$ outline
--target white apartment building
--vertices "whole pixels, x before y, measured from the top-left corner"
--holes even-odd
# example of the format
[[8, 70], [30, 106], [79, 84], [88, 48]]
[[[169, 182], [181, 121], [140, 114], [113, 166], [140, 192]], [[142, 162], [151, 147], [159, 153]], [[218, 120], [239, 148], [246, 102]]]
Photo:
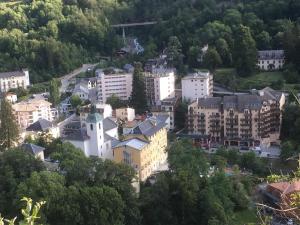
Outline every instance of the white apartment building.
[[18, 123], [21, 128], [21, 129], [25, 129], [32, 124], [40, 119], [44, 119], [49, 121], [53, 121], [53, 111], [51, 108], [51, 103], [47, 101], [40, 99], [30, 99], [32, 100], [24, 101], [15, 104], [12, 106]]
[[115, 110], [115, 115], [116, 113], [115, 117], [120, 120], [127, 121], [133, 121], [135, 118], [135, 109], [127, 107], [122, 107], [124, 108], [119, 108]]
[[197, 98], [201, 98], [205, 97], [212, 96], [213, 90], [213, 75], [208, 72], [198, 72], [196, 73], [190, 74], [183, 78], [182, 79], [181, 84], [182, 82], [182, 98], [183, 100], [192, 101], [196, 100]]
[[0, 73], [0, 92], [6, 92], [13, 88], [16, 88], [21, 87], [25, 89], [30, 85], [29, 76], [29, 71], [26, 69], [22, 69], [24, 70], [20, 71], [4, 72]]
[[116, 69], [109, 71], [109, 73], [105, 73], [104, 71], [99, 69], [100, 70], [96, 70], [97, 84], [98, 88], [98, 100], [102, 103], [106, 103], [107, 99], [113, 95], [115, 95], [120, 98], [120, 99], [125, 101], [129, 100], [130, 97], [132, 92], [132, 87], [133, 77], [132, 73], [127, 73], [122, 70]]
[[145, 79], [146, 93], [148, 104], [151, 105], [159, 106], [164, 99], [173, 98], [175, 97], [175, 70], [173, 69], [169, 69], [161, 67], [159, 68], [152, 69], [152, 72], [146, 72], [145, 75]]
[[284, 51], [282, 50], [267, 50], [263, 51], [258, 51], [258, 61], [257, 65], [260, 69], [261, 70], [267, 71], [272, 70], [277, 70], [282, 68], [285, 62], [284, 57]]

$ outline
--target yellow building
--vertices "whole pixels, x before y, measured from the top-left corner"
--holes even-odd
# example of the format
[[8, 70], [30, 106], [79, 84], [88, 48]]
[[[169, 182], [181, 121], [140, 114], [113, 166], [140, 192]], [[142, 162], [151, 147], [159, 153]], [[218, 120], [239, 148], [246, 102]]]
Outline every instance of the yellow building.
[[137, 172], [140, 181], [145, 181], [154, 171], [158, 170], [160, 166], [166, 163], [167, 158], [167, 154], [166, 150], [167, 146], [167, 131], [165, 127], [166, 125], [165, 123], [156, 121], [151, 119], [148, 119], [136, 126], [130, 134], [126, 135], [124, 141], [121, 142], [113, 148], [114, 160], [119, 163], [124, 163], [129, 165], [133, 167]]

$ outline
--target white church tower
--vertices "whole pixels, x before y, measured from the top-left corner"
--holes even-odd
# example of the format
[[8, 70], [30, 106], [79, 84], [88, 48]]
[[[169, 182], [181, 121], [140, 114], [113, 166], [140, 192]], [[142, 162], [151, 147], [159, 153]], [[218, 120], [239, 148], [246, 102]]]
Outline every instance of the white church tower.
[[96, 110], [95, 106], [92, 106], [91, 111], [91, 113], [87, 116], [86, 123], [87, 134], [90, 138], [89, 145], [87, 149], [86, 155], [95, 156], [97, 156], [101, 158], [104, 156], [105, 147], [104, 146], [104, 141], [103, 120], [103, 116], [96, 112]]

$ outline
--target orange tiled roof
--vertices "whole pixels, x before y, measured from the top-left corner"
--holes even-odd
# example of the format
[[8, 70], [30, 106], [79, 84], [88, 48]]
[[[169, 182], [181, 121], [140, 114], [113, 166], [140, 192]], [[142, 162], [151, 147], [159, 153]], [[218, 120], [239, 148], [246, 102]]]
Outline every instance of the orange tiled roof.
[[284, 182], [272, 183], [268, 185], [278, 190], [284, 194], [288, 194], [296, 192], [300, 192], [300, 180], [297, 181], [289, 183], [291, 182]]

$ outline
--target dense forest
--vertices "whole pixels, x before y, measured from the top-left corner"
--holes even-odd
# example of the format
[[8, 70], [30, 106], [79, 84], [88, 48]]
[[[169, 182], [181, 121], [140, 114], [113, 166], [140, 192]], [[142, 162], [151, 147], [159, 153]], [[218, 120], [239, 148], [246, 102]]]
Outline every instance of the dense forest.
[[[158, 21], [157, 25], [126, 29], [127, 34], [138, 37], [145, 48], [144, 57], [151, 57], [159, 53], [167, 47], [169, 38], [173, 36], [177, 36], [182, 48], [182, 59], [184, 64], [191, 68], [199, 67], [199, 57], [200, 50], [204, 45], [209, 44], [211, 52], [209, 61], [217, 62], [221, 66], [235, 66], [238, 70], [243, 62], [239, 62], [241, 45], [235, 43], [246, 39], [250, 50], [245, 53], [249, 56], [249, 60], [255, 60], [253, 53], [257, 49], [288, 49], [287, 60], [297, 65], [299, 60], [295, 55], [295, 49], [299, 48], [299, 37], [291, 35], [295, 33], [295, 24], [300, 20], [300, 2], [296, 0], [203, 0], [89, 0], [36, 0], [10, 1], [0, 0], [0, 62], [2, 71], [25, 67], [29, 67], [32, 75], [32, 81], [36, 82], [48, 80], [52, 77], [57, 77], [77, 67], [83, 62], [96, 61], [101, 56], [111, 56], [121, 45], [120, 38], [121, 30], [111, 28], [110, 24], [129, 22]], [[246, 71], [240, 70], [241, 74], [251, 72], [253, 65], [250, 64]], [[293, 72], [300, 69], [292, 67]], [[295, 42], [284, 41], [289, 39]]]

